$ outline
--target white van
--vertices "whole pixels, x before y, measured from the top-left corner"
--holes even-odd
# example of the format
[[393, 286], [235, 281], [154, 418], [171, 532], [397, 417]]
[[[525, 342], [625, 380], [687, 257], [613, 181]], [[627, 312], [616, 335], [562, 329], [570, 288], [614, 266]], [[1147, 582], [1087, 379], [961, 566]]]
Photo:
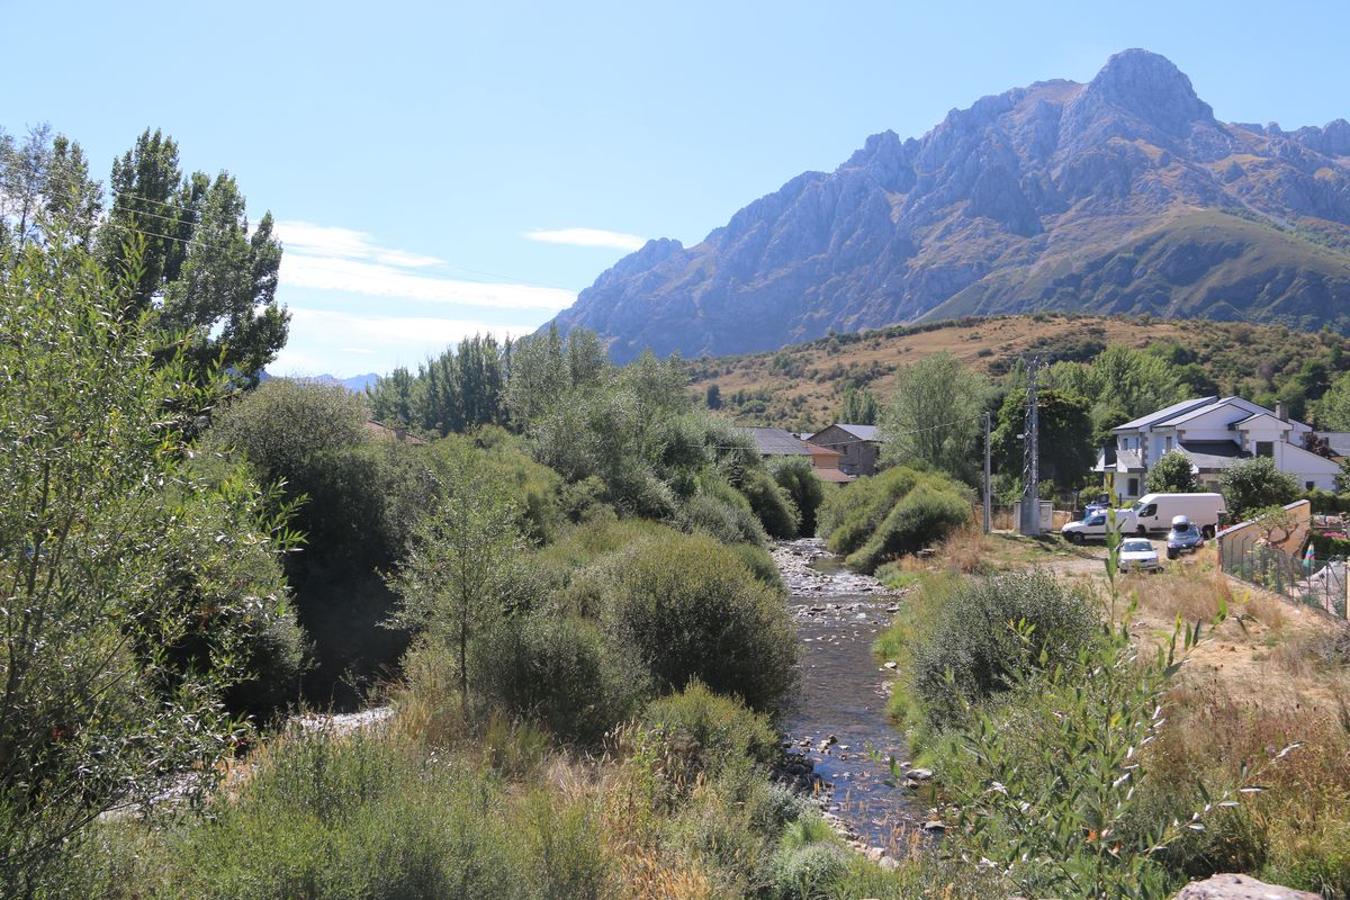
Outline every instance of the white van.
[[1223, 496], [1218, 493], [1150, 493], [1141, 497], [1132, 507], [1128, 519], [1122, 523], [1123, 530], [1133, 530], [1141, 536], [1151, 531], [1167, 531], [1176, 516], [1184, 516], [1197, 526], [1206, 539], [1212, 538], [1217, 531], [1221, 516], [1227, 513]]
[[[1104, 539], [1108, 530], [1108, 511], [1101, 509], [1092, 509], [1082, 520], [1069, 522], [1062, 527], [1061, 534], [1070, 543], [1082, 545], [1087, 539]], [[1135, 531], [1132, 512], [1128, 509], [1116, 510], [1115, 528], [1123, 533], [1131, 533]]]

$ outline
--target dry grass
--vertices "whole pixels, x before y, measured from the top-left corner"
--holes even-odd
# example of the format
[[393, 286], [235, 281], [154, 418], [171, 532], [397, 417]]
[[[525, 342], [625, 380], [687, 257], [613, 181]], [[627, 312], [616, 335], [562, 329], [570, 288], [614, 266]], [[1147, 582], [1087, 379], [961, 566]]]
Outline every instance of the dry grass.
[[1234, 610], [1235, 599], [1231, 585], [1225, 576], [1215, 571], [1192, 571], [1187, 568], [1156, 575], [1141, 575], [1128, 577], [1124, 583], [1127, 592], [1137, 598], [1141, 610], [1172, 622], [1179, 616], [1186, 622], [1207, 621], [1214, 619], [1222, 608]]
[[1161, 774], [1163, 791], [1198, 802], [1187, 791], [1187, 784], [1206, 783], [1212, 795], [1244, 783], [1262, 786], [1262, 792], [1242, 796], [1242, 807], [1232, 816], [1214, 821], [1206, 852], [1219, 858], [1230, 855], [1229, 865], [1249, 867], [1279, 883], [1291, 883], [1332, 896], [1345, 896], [1350, 889], [1350, 711], [1343, 706], [1332, 715], [1314, 708], [1277, 708], [1233, 698], [1222, 683], [1184, 686], [1173, 692], [1171, 719], [1151, 753], [1151, 769]]

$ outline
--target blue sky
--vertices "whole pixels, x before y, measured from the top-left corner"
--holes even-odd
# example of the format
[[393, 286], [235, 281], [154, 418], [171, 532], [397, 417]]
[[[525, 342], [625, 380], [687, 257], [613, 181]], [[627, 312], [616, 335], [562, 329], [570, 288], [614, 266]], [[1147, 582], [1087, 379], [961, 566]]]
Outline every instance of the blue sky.
[[101, 175], [147, 124], [178, 138], [185, 167], [236, 173], [255, 215], [271, 208], [287, 243], [280, 296], [294, 312], [291, 340], [273, 372], [347, 375], [414, 363], [468, 332], [532, 331], [642, 238], [668, 236], [693, 244], [749, 201], [807, 169], [833, 169], [871, 134], [889, 128], [908, 138], [929, 130], [951, 107], [1051, 76], [1088, 80], [1113, 51], [1138, 45], [1167, 55], [1183, 69], [1222, 120], [1277, 122], [1288, 128], [1350, 116], [1350, 2], [983, 3], [619, 2], [519, 3], [404, 2], [66, 3], [0, 0], [8, 77], [0, 95], [0, 126], [14, 133], [43, 120], [84, 143]]

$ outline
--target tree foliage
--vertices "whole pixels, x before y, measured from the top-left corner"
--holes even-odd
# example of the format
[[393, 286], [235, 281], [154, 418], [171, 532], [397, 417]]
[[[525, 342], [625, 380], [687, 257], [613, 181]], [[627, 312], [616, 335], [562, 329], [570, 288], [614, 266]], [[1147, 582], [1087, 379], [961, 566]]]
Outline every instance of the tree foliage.
[[1146, 480], [1146, 491], [1156, 493], [1195, 493], [1199, 488], [1190, 458], [1180, 450], [1166, 452], [1149, 470]]
[[883, 448], [883, 461], [889, 464], [904, 464], [916, 461], [972, 483], [978, 472], [976, 447], [982, 430], [980, 418], [988, 391], [987, 380], [963, 366], [954, 356], [944, 351], [898, 371], [892, 398], [881, 417], [881, 430], [887, 440]]
[[1043, 377], [1044, 385], [1090, 401], [1094, 431], [1094, 445], [1100, 446], [1109, 441], [1112, 429], [1125, 422], [1180, 401], [1188, 394], [1189, 386], [1182, 383], [1176, 366], [1157, 354], [1123, 345], [1112, 344], [1088, 363], [1058, 362], [1048, 368]]
[[839, 415], [839, 421], [852, 424], [876, 424], [878, 415], [878, 405], [874, 394], [866, 388], [859, 388], [851, 384], [845, 388]]
[[74, 237], [53, 232], [42, 242], [30, 242], [0, 285], [0, 441], [0, 484], [7, 499], [0, 511], [0, 630], [7, 636], [0, 648], [0, 878], [6, 894], [30, 895], [93, 818], [120, 802], [154, 792], [160, 776], [191, 764], [207, 767], [228, 749], [235, 728], [220, 705], [226, 691], [247, 674], [251, 640], [290, 617], [284, 586], [276, 575], [274, 535], [285, 534], [282, 522], [260, 517], [261, 496], [247, 479], [201, 480], [185, 462], [185, 434], [216, 399], [219, 383], [198, 384], [182, 354], [153, 364], [162, 342], [146, 314], [133, 313], [135, 285], [127, 280], [111, 283]]
[[485, 425], [502, 425], [507, 421], [504, 391], [507, 372], [514, 351], [510, 339], [502, 346], [490, 334], [463, 338], [456, 349], [447, 348], [444, 352], [420, 365], [415, 375], [401, 367], [379, 380], [367, 391], [373, 417], [384, 424], [410, 426], [423, 432], [443, 435], [470, 430]]
[[1273, 459], [1266, 457], [1256, 457], [1237, 462], [1225, 470], [1220, 477], [1221, 489], [1225, 499], [1229, 515], [1239, 520], [1256, 510], [1290, 503], [1298, 496], [1300, 488], [1294, 477], [1277, 469]]
[[1315, 417], [1318, 424], [1322, 429], [1336, 431], [1350, 431], [1350, 372], [1344, 372], [1331, 381], [1328, 388], [1315, 405]]
[[389, 582], [401, 601], [394, 621], [453, 648], [457, 656], [459, 688], [462, 704], [467, 707], [470, 689], [469, 648], [472, 642], [526, 602], [520, 565], [526, 542], [516, 527], [517, 511], [507, 495], [489, 481], [471, 453], [462, 453], [450, 464], [450, 478], [439, 480], [433, 504], [414, 530], [409, 550]]
[[405, 634], [379, 626], [393, 611], [395, 599], [378, 573], [397, 563], [422, 504], [427, 500], [430, 467], [413, 446], [394, 440], [378, 440], [367, 433], [362, 400], [338, 385], [278, 378], [269, 380], [220, 408], [202, 441], [204, 449], [217, 454], [237, 454], [248, 462], [260, 482], [279, 485], [282, 499], [295, 507], [293, 526], [305, 537], [303, 546], [285, 557], [286, 575], [295, 592], [300, 620], [315, 642], [315, 665], [306, 673], [306, 694], [325, 703], [353, 701], [359, 685], [394, 664], [404, 649]]
[[799, 532], [804, 536], [815, 536], [817, 511], [825, 499], [825, 486], [817, 475], [809, 459], [802, 457], [781, 457], [770, 463], [770, 469], [775, 479], [787, 494], [799, 514]]
[[[1089, 402], [1079, 397], [1050, 387], [1037, 393], [1039, 440], [1039, 471], [1042, 479], [1053, 481], [1057, 489], [1066, 490], [1078, 486], [1095, 461], [1093, 442], [1093, 424]], [[1023, 465], [1023, 441], [1019, 436], [1024, 432], [1027, 406], [1025, 392], [1015, 387], [1009, 391], [999, 409], [996, 427], [991, 435], [992, 455], [997, 472], [1015, 476], [1021, 476]]]
[[236, 379], [250, 386], [287, 340], [289, 316], [275, 298], [281, 251], [270, 212], [250, 226], [243, 196], [233, 178], [223, 171], [214, 180], [201, 171], [183, 176], [176, 141], [161, 132], [145, 130], [132, 149], [114, 161], [109, 186], [112, 201], [103, 217], [104, 186], [90, 177], [88, 163], [79, 144], [41, 125], [20, 142], [0, 131], [0, 269], [8, 246], [17, 250], [29, 243], [46, 243], [58, 231], [63, 239], [96, 250], [109, 278], [132, 283], [132, 297], [122, 315], [153, 314], [154, 325], [179, 340], [186, 333], [188, 341], [171, 351], [160, 347], [160, 358], [183, 354], [194, 378], [205, 379], [214, 368], [224, 367]]

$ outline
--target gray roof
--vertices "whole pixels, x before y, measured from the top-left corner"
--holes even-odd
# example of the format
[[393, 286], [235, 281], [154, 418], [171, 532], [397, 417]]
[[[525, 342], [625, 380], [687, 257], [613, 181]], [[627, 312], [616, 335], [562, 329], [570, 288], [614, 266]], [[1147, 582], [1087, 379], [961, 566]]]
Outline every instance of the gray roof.
[[759, 452], [763, 455], [809, 455], [809, 451], [803, 441], [784, 429], [765, 427], [751, 427], [741, 429], [752, 438]]
[[859, 440], [879, 442], [881, 440], [879, 426], [873, 425], [842, 423], [837, 422], [806, 438], [808, 441], [832, 428], [838, 428]]
[[1252, 455], [1240, 447], [1235, 441], [1179, 441], [1179, 448], [1188, 456], [1195, 467], [1202, 470], [1209, 469], [1221, 469], [1232, 465], [1235, 460], [1248, 458]]
[[1206, 406], [1214, 404], [1219, 398], [1214, 396], [1183, 401], [1125, 423], [1113, 429], [1113, 433], [1140, 429], [1159, 424]]

